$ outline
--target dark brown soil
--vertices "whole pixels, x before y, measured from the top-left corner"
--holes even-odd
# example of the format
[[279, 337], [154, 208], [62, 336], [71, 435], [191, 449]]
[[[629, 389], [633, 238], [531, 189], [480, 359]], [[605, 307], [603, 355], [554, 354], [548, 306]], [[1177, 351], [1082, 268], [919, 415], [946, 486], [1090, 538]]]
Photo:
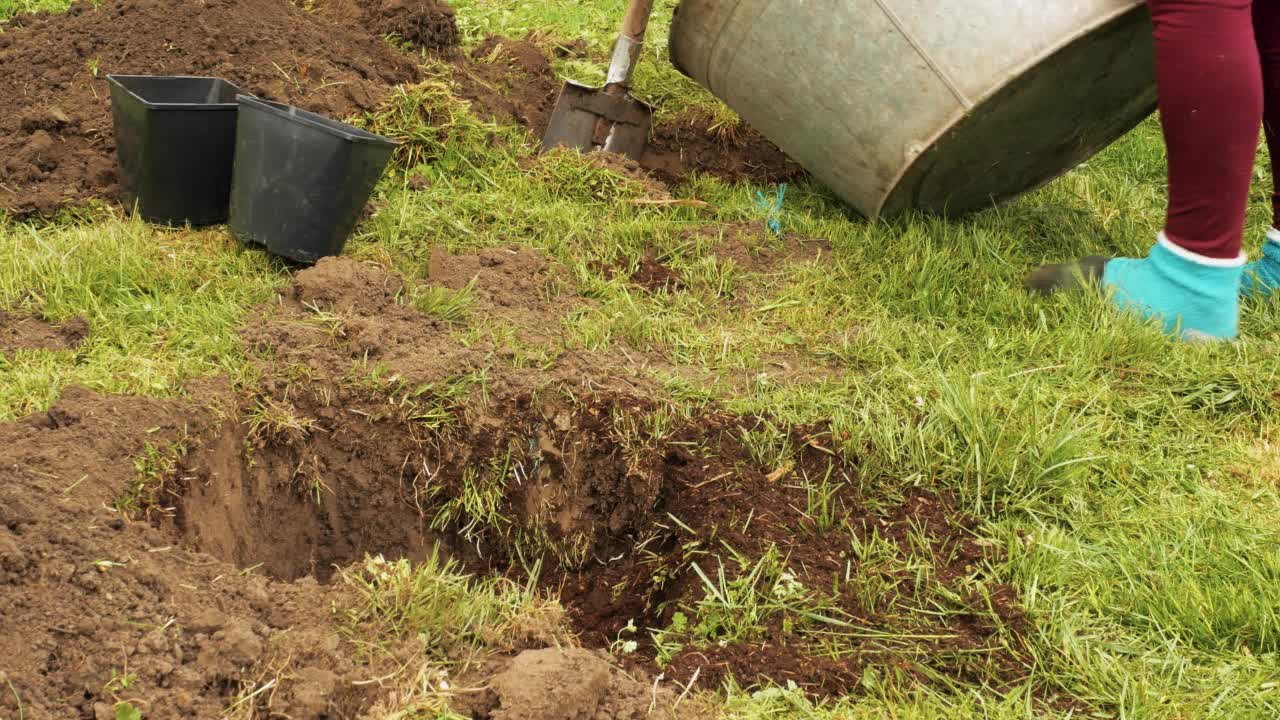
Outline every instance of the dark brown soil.
[[88, 323], [82, 318], [76, 317], [60, 325], [54, 325], [38, 318], [10, 313], [0, 310], [0, 356], [8, 356], [19, 350], [64, 350], [75, 349], [85, 340], [89, 332]]
[[[418, 78], [415, 61], [394, 49], [364, 26], [382, 23], [401, 5], [393, 0], [379, 6], [379, 18], [368, 22], [353, 0], [330, 0], [324, 13], [303, 11], [301, 4], [280, 0], [210, 0], [174, 3], [163, 0], [106, 0], [97, 8], [90, 2], [79, 2], [65, 14], [22, 16], [13, 20], [0, 39], [0, 105], [10, 110], [0, 116], [0, 207], [18, 216], [52, 213], [64, 205], [82, 203], [94, 197], [115, 198], [118, 191], [107, 74], [207, 75], [225, 78], [250, 92], [338, 118], [374, 108], [390, 86]], [[404, 3], [406, 17], [445, 19], [441, 12], [415, 15], [421, 3]], [[432, 40], [444, 40], [438, 27]]]
[[793, 181], [806, 175], [805, 171], [759, 132], [744, 124], [730, 132], [723, 132], [713, 127], [713, 120], [705, 117], [694, 117], [689, 119], [660, 123], [654, 127], [648, 150], [640, 162], [659, 178], [669, 182], [680, 182], [695, 173], [705, 173], [730, 182], [747, 182], [759, 184], [772, 184]]
[[[777, 183], [804, 176], [804, 171], [758, 132], [744, 125], [731, 131], [715, 130], [712, 118], [694, 117], [659, 124], [652, 131], [649, 147], [639, 165], [666, 183], [680, 183], [696, 173], [706, 173], [731, 182]], [[561, 86], [544, 52], [531, 41], [494, 37], [487, 40], [473, 51], [469, 59], [455, 64], [455, 77], [463, 97], [471, 101], [474, 110], [484, 118], [517, 122], [527, 127], [539, 139], [545, 132]]]
[[471, 102], [472, 110], [483, 119], [500, 122], [514, 122], [532, 129], [539, 137], [548, 124], [559, 90], [559, 84], [549, 60], [540, 48], [531, 42], [495, 36], [487, 39], [473, 49], [469, 56], [455, 61], [454, 81], [458, 84], [460, 95]]
[[631, 281], [637, 285], [651, 292], [663, 292], [679, 290], [685, 288], [685, 283], [680, 273], [668, 267], [655, 258], [645, 256], [640, 260], [635, 270], [631, 275]]
[[453, 9], [440, 0], [366, 0], [369, 18], [377, 22], [377, 28], [384, 34], [390, 35], [417, 48], [439, 51], [455, 47], [460, 40]]
[[[593, 567], [565, 575], [563, 596], [586, 642], [604, 644], [616, 639], [630, 621], [649, 628], [669, 624], [677, 610], [690, 617], [708, 589], [691, 570], [695, 562], [709, 578], [723, 567], [732, 581], [768, 552], [777, 552], [800, 585], [824, 596], [823, 612], [866, 635], [864, 640], [846, 639], [842, 656], [835, 659], [818, 650], [816, 636], [842, 629], [776, 617], [755, 637], [723, 645], [715, 642], [687, 643], [665, 672], [679, 683], [697, 679], [711, 688], [730, 673], [743, 682], [768, 679], [784, 685], [789, 680], [817, 696], [855, 693], [865, 667], [903, 667], [906, 679], [917, 681], [935, 672], [963, 680], [999, 685], [1020, 681], [1030, 668], [1017, 640], [1030, 628], [1011, 589], [995, 584], [990, 604], [966, 590], [967, 578], [981, 579], [984, 561], [998, 561], [998, 553], [975, 542], [978, 521], [955, 511], [947, 496], [915, 495], [888, 513], [867, 511], [857, 490], [857, 467], [830, 454], [822, 429], [793, 430], [790, 441], [798, 450], [791, 461], [774, 470], [754, 464], [740, 438], [756, 427], [744, 417], [701, 417], [678, 433], [662, 460], [663, 492], [649, 525], [635, 537], [644, 542], [645, 552], [617, 556], [604, 568]], [[853, 549], [849, 533], [865, 542], [874, 536], [886, 539], [901, 553], [911, 552], [912, 543], [925, 542], [929, 551], [917, 560], [929, 567], [922, 575], [903, 567], [863, 561]], [[830, 496], [840, 526], [823, 529], [805, 509], [808, 497], [800, 480], [824, 477], [839, 486]], [[912, 611], [918, 601], [946, 611], [937, 616]], [[870, 582], [882, 587], [870, 605], [863, 589]], [[657, 651], [639, 638], [641, 658]]]
[[698, 681], [706, 687], [718, 687], [732, 677], [740, 684], [775, 683], [784, 686], [793, 683], [815, 694], [837, 697], [856, 693], [861, 682], [865, 661], [859, 658], [833, 659], [788, 646], [786, 634], [774, 627], [771, 635], [753, 643], [741, 643], [723, 647], [715, 645], [684, 651], [676, 657], [667, 671], [675, 678], [692, 679], [696, 674]]

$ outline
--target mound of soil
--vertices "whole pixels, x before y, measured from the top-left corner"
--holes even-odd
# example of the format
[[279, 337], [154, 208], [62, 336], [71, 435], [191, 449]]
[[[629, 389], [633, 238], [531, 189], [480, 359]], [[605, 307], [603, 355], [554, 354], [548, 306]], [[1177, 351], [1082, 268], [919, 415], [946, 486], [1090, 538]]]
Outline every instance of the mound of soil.
[[548, 649], [527, 651], [516, 657], [504, 671], [493, 676], [488, 693], [471, 707], [472, 715], [497, 720], [669, 720], [676, 717], [671, 710], [674, 698], [667, 688], [655, 693], [649, 686], [626, 675], [599, 653], [580, 649]]
[[0, 37], [0, 105], [11, 110], [0, 116], [0, 207], [18, 216], [52, 213], [65, 204], [82, 203], [94, 197], [115, 198], [118, 192], [107, 74], [202, 75], [222, 77], [255, 94], [339, 118], [374, 108], [390, 86], [419, 78], [414, 60], [390, 47], [373, 28], [382, 23], [423, 23], [423, 44], [447, 42], [452, 15], [430, 2], [389, 1], [377, 4], [377, 19], [368, 22], [354, 0], [328, 0], [326, 12], [309, 12], [289, 0], [212, 0], [174, 3], [163, 0], [106, 0], [100, 3], [78, 2], [66, 14], [21, 16], [13, 20]]
[[476, 253], [453, 255], [442, 249], [434, 249], [429, 260], [428, 280], [433, 284], [454, 290], [469, 289], [470, 297], [482, 307], [484, 316], [504, 320], [526, 340], [535, 341], [559, 338], [562, 320], [570, 310], [584, 303], [581, 299], [566, 294], [571, 282], [561, 268], [529, 247], [517, 246], [485, 249]]
[[446, 51], [456, 47], [459, 41], [455, 12], [444, 0], [324, 0], [316, 3], [315, 13], [336, 24], [355, 24], [399, 44], [430, 51]]
[[[706, 173], [731, 182], [778, 183], [804, 176], [805, 171], [756, 131], [744, 125], [728, 133], [715, 128], [713, 119], [706, 117], [693, 117], [684, 120], [660, 123], [652, 131], [649, 147], [639, 164], [665, 182], [679, 183], [696, 173]], [[540, 138], [548, 125], [561, 85], [545, 53], [537, 46], [526, 40], [492, 37], [473, 50], [469, 59], [455, 63], [455, 81], [460, 85], [460, 93], [481, 117], [501, 121], [513, 121], [528, 127], [534, 136]]]
[[439, 0], [383, 0], [375, 7], [369, 7], [369, 15], [380, 20], [378, 27], [386, 34], [391, 34], [416, 47], [432, 50], [444, 50], [456, 46], [459, 41], [459, 34], [453, 9]]
[[74, 349], [80, 345], [88, 335], [89, 330], [87, 322], [81, 317], [74, 318], [58, 327], [38, 318], [13, 314], [0, 310], [0, 356], [8, 356], [19, 350], [65, 350]]
[[548, 124], [561, 86], [548, 58], [538, 46], [529, 41], [494, 36], [487, 39], [471, 51], [470, 56], [455, 62], [453, 79], [457, 83], [460, 95], [471, 102], [473, 111], [482, 118], [498, 122], [514, 122], [530, 128], [539, 138]]

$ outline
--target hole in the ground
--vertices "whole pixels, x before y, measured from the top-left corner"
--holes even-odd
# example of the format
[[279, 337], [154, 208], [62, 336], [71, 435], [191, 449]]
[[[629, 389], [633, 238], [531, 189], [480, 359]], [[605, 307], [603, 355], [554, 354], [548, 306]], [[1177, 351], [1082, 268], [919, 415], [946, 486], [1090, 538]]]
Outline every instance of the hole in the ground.
[[867, 513], [856, 465], [840, 455], [822, 428], [785, 429], [761, 420], [719, 415], [684, 418], [649, 400], [615, 395], [592, 397], [529, 393], [489, 401], [483, 409], [428, 411], [343, 389], [296, 384], [277, 397], [262, 395], [245, 402], [240, 417], [209, 433], [179, 462], [173, 485], [175, 512], [166, 522], [198, 549], [285, 580], [311, 575], [322, 581], [368, 554], [425, 559], [437, 544], [472, 572], [520, 574], [539, 561], [543, 588], [558, 594], [585, 643], [601, 648], [633, 640], [633, 658], [657, 665], [677, 679], [715, 686], [726, 677], [796, 683], [817, 695], [845, 694], [869, 666], [897, 668], [889, 681], [914, 682], [937, 675], [1000, 685], [1021, 680], [1025, 666], [1017, 640], [1027, 628], [1013, 591], [982, 574], [994, 551], [974, 541], [976, 521], [957, 512], [945, 495], [915, 495], [889, 513]]
[[641, 453], [652, 453], [645, 429], [635, 426], [627, 438], [609, 423], [613, 410], [647, 411], [647, 401], [611, 397], [583, 407], [535, 402], [529, 394], [486, 409], [470, 422], [460, 412], [423, 423], [380, 399], [343, 398], [338, 409], [333, 390], [326, 387], [311, 397], [296, 395], [287, 400], [259, 397], [247, 403], [240, 419], [224, 423], [178, 463], [175, 511], [167, 522], [192, 546], [243, 567], [258, 567], [277, 579], [290, 580], [309, 575], [326, 582], [338, 568], [372, 554], [425, 559], [437, 544], [472, 568], [503, 570], [510, 566], [517, 551], [546, 556], [555, 568], [579, 567], [641, 528], [655, 510], [662, 478], [657, 465], [641, 462]]

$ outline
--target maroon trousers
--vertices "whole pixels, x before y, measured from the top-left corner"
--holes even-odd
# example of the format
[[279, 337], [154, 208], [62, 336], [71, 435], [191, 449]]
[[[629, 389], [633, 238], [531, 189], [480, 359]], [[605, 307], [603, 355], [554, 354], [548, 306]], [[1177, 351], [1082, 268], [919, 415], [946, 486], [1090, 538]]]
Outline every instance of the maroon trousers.
[[[1155, 27], [1159, 103], [1169, 162], [1169, 198], [1165, 232], [1170, 241], [1196, 253], [1215, 258], [1239, 257], [1260, 124], [1264, 124], [1274, 170], [1280, 163], [1280, 0], [1148, 0]], [[1273, 196], [1273, 209], [1280, 225], [1280, 196]]]

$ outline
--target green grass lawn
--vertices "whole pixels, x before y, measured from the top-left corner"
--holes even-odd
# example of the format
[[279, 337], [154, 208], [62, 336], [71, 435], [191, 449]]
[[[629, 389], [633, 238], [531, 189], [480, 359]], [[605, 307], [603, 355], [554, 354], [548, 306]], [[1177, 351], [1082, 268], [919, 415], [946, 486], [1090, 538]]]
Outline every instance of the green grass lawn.
[[[861, 452], [865, 482], [888, 488], [943, 485], [985, 520], [988, 539], [1009, 549], [999, 574], [1017, 587], [1040, 632], [1030, 640], [1038, 663], [1027, 685], [1055, 688], [1106, 718], [1277, 718], [1280, 707], [1280, 304], [1246, 303], [1241, 342], [1211, 347], [1173, 343], [1152, 327], [1114, 313], [1096, 298], [1036, 300], [1022, 292], [1022, 277], [1040, 262], [1084, 255], [1146, 253], [1163, 218], [1165, 164], [1159, 127], [1151, 120], [1072, 174], [1008, 206], [959, 220], [907, 217], [879, 222], [852, 219], [826, 189], [810, 182], [790, 187], [780, 217], [785, 232], [830, 242], [820, 262], [785, 264], [759, 275], [714, 258], [707, 243], [689, 242], [689, 228], [765, 221], [752, 198], [763, 187], [731, 186], [704, 177], [673, 192], [710, 202], [711, 210], [638, 206], [627, 202], [639, 189], [570, 156], [529, 164], [533, 149], [518, 129], [489, 127], [469, 115], [438, 77], [410, 97], [451, 120], [448, 137], [426, 148], [428, 189], [413, 192], [398, 173], [383, 182], [380, 211], [361, 226], [347, 253], [382, 262], [420, 283], [433, 247], [462, 249], [527, 243], [565, 264], [592, 308], [563, 319], [572, 350], [606, 353], [620, 348], [653, 351], [696, 375], [658, 375], [674, 399], [802, 422], [830, 420]], [[80, 352], [28, 352], [0, 361], [0, 418], [9, 419], [46, 406], [71, 382], [110, 392], [173, 394], [193, 376], [247, 372], [236, 334], [248, 310], [288, 282], [288, 270], [259, 251], [243, 248], [220, 231], [165, 231], [102, 210], [91, 220], [0, 224], [0, 307], [22, 307], [57, 320], [84, 314], [94, 333]], [[735, 718], [980, 718], [1083, 717], [1032, 704], [1026, 687], [1003, 693], [959, 685], [907, 694], [868, 687], [844, 701], [817, 706], [784, 689], [727, 693], [726, 710]], [[574, 3], [454, 0], [466, 39], [533, 31], [586, 40], [594, 58], [561, 68], [587, 80], [599, 75], [622, 0], [583, 0]], [[671, 0], [663, 5], [639, 91], [669, 114], [696, 105], [731, 115], [662, 62]], [[598, 268], [653, 252], [689, 280], [683, 292], [648, 294]], [[1267, 222], [1268, 166], [1261, 157], [1246, 246], [1255, 256]], [[13, 0], [0, 0], [0, 17], [15, 10]], [[511, 142], [488, 143], [492, 131]]]
[[0, 22], [5, 21], [15, 15], [42, 11], [59, 12], [64, 10], [71, 5], [71, 0], [0, 0]]

